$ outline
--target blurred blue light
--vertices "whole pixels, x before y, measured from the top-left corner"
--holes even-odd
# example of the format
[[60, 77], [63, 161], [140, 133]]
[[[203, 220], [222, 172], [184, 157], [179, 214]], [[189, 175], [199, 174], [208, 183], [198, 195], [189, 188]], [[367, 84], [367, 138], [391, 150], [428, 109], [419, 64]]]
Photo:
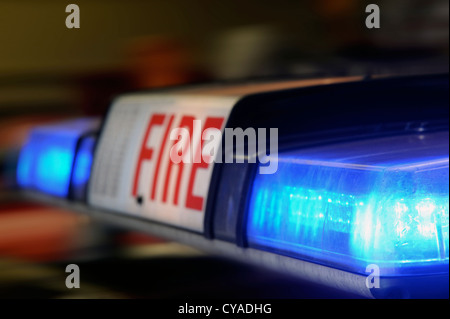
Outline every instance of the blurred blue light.
[[364, 274], [366, 266], [373, 263], [383, 267], [384, 275], [395, 275], [420, 272], [420, 266], [430, 266], [448, 272], [449, 245], [449, 166], [448, 132], [430, 134], [426, 136], [409, 136], [386, 138], [317, 148], [279, 155], [278, 171], [271, 175], [256, 175], [250, 201], [247, 233], [250, 246], [280, 251], [286, 254]]
[[83, 138], [79, 146], [78, 151], [76, 155], [73, 174], [71, 183], [72, 191], [71, 196], [75, 199], [80, 200], [84, 200], [86, 196], [87, 187], [91, 171], [91, 168], [93, 160], [94, 149], [96, 140], [94, 136], [89, 136]]
[[[81, 135], [94, 129], [98, 128], [99, 120], [88, 118], [79, 120], [60, 123], [56, 125], [50, 125], [38, 127], [33, 129], [26, 144], [22, 149], [17, 168], [17, 179], [19, 186], [34, 189], [49, 194], [61, 197], [67, 196], [68, 194], [74, 161], [77, 142]], [[84, 179], [88, 177], [82, 176], [81, 167], [75, 175], [78, 178]], [[85, 153], [81, 158], [88, 157]], [[85, 159], [81, 162], [89, 161], [89, 159]]]
[[72, 183], [76, 187], [84, 185], [87, 183], [90, 176], [90, 172], [93, 159], [93, 151], [95, 139], [91, 138], [86, 138], [82, 143], [77, 154], [75, 163]]
[[[37, 161], [35, 177], [35, 187], [46, 193], [62, 196], [66, 196], [70, 177], [74, 153], [74, 148], [69, 145], [66, 147], [49, 145], [45, 148], [41, 147], [38, 160]], [[54, 144], [58, 144], [55, 140]], [[50, 143], [52, 141], [46, 141]]]

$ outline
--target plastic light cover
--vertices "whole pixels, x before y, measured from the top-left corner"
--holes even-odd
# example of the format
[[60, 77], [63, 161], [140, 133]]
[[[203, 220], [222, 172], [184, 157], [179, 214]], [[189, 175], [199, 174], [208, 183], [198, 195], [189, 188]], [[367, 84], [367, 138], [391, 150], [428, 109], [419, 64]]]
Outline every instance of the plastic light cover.
[[73, 167], [73, 173], [71, 183], [72, 191], [72, 195], [74, 199], [82, 200], [86, 198], [87, 185], [89, 180], [94, 153], [96, 138], [92, 136], [88, 136], [83, 138], [80, 142], [75, 159]]
[[[34, 189], [49, 194], [61, 197], [67, 196], [73, 167], [77, 142], [81, 135], [87, 132], [98, 129], [99, 123], [98, 119], [92, 118], [86, 118], [61, 123], [53, 125], [48, 125], [35, 128], [30, 133], [28, 141], [22, 149], [19, 159], [17, 170], [17, 179], [19, 186]], [[83, 179], [84, 172], [77, 171], [74, 178]]]
[[415, 274], [448, 273], [449, 246], [449, 145], [448, 132], [390, 137], [324, 146], [278, 155], [278, 172], [271, 175], [258, 174], [255, 178], [249, 205], [247, 231], [249, 246], [270, 250], [350, 271], [364, 274], [369, 264], [377, 264], [384, 276]]

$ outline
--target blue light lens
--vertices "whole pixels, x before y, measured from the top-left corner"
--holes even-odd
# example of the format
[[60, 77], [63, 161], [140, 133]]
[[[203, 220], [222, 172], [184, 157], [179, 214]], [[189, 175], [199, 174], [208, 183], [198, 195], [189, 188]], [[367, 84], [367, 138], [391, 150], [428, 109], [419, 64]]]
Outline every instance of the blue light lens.
[[281, 154], [278, 158], [278, 171], [271, 175], [257, 175], [254, 181], [248, 214], [247, 232], [249, 245], [267, 249], [355, 272], [364, 273], [367, 265], [376, 264], [383, 269], [383, 275], [398, 275], [422, 273], [427, 266], [427, 272], [448, 272], [449, 245], [449, 175], [448, 132], [416, 136], [403, 136], [363, 141], [313, 148], [287, 154]]
[[92, 136], [82, 138], [75, 160], [74, 169], [71, 184], [72, 182], [72, 196], [76, 199], [80, 200], [84, 199], [86, 195], [87, 185], [89, 180], [93, 158], [95, 143], [96, 139]]
[[[81, 135], [87, 132], [97, 129], [99, 125], [98, 119], [86, 118], [57, 124], [38, 127], [32, 130], [27, 143], [22, 149], [19, 159], [17, 170], [17, 178], [19, 186], [38, 190], [48, 194], [63, 197], [68, 195], [69, 186], [75, 154], [76, 144]], [[87, 178], [80, 176], [81, 172], [76, 173], [76, 178]]]

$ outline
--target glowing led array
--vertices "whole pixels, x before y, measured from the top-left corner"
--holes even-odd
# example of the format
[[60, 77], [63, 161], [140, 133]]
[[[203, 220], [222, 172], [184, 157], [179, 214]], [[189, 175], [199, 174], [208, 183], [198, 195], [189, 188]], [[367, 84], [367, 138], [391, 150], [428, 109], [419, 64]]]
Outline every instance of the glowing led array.
[[[448, 135], [435, 134], [427, 138], [433, 151], [419, 152], [413, 146], [415, 139], [409, 139], [403, 152], [399, 150], [406, 137], [388, 140], [390, 146], [383, 153], [377, 148], [383, 148], [384, 143], [370, 142], [358, 142], [342, 145], [339, 151], [323, 154], [327, 148], [281, 155], [277, 173], [270, 175], [256, 175], [250, 202], [247, 234], [250, 245], [269, 248], [316, 261], [331, 262], [344, 268], [362, 272], [367, 264], [376, 263], [384, 267], [393, 274], [415, 271], [407, 265], [448, 264], [448, 230], [449, 208], [448, 190], [449, 180]], [[447, 148], [439, 143], [447, 140]], [[374, 154], [379, 157], [374, 161]]]

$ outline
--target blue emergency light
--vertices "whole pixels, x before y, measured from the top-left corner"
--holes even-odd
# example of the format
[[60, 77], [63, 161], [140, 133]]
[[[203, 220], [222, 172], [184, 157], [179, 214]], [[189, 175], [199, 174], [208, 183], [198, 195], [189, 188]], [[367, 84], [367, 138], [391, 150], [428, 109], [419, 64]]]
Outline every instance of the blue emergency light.
[[424, 272], [423, 267], [428, 267], [427, 274], [448, 272], [449, 244], [449, 146], [448, 132], [421, 135], [389, 137], [312, 148], [280, 155], [278, 171], [270, 175], [257, 174], [253, 183], [249, 209], [247, 234], [250, 246], [276, 250], [288, 255], [300, 257], [350, 271], [364, 274], [368, 264], [375, 264], [382, 268], [385, 276], [411, 275]]
[[[29, 189], [34, 189], [50, 195], [61, 197], [67, 197], [69, 194], [70, 183], [74, 166], [74, 161], [76, 157], [77, 146], [84, 135], [98, 129], [100, 123], [97, 118], [83, 118], [50, 125], [46, 125], [34, 128], [30, 133], [28, 140], [22, 149], [19, 159], [17, 169], [17, 179], [19, 186]], [[75, 184], [86, 182], [89, 176], [92, 154], [87, 153], [83, 147], [78, 155], [73, 176]]]

